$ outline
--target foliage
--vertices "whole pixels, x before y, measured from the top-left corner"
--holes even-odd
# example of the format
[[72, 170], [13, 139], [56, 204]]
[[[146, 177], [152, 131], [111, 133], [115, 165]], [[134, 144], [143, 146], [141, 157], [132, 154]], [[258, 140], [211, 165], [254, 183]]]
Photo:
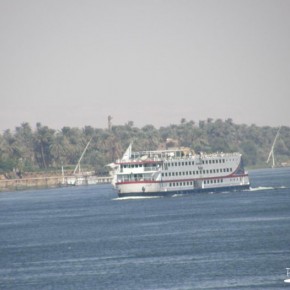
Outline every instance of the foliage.
[[[223, 120], [210, 118], [201, 121], [197, 124], [193, 121], [187, 121], [183, 118], [179, 124], [174, 124], [157, 129], [152, 125], [147, 125], [141, 128], [136, 128], [131, 120], [124, 125], [111, 126], [107, 129], [94, 128], [90, 126], [79, 128], [63, 127], [59, 132], [37, 122], [34, 131], [28, 123], [23, 123], [12, 132], [7, 130], [0, 134], [0, 172], [5, 173], [14, 171], [19, 172], [43, 170], [58, 169], [62, 166], [69, 167], [73, 170], [77, 163], [87, 143], [91, 140], [90, 145], [82, 161], [82, 168], [94, 170], [99, 174], [105, 174], [108, 170], [106, 165], [121, 157], [131, 141], [135, 150], [152, 150], [174, 146], [189, 147], [197, 152], [242, 152], [245, 166], [263, 167], [267, 166], [266, 161], [278, 128], [267, 127], [259, 127], [255, 125], [235, 124], [232, 119]], [[290, 162], [290, 128], [283, 126], [281, 130], [275, 148], [275, 156], [277, 163]]]

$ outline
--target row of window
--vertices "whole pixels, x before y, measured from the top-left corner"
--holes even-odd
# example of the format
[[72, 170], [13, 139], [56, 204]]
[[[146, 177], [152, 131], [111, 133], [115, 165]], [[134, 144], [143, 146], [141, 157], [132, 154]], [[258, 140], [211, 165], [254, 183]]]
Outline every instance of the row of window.
[[[149, 163], [147, 164], [137, 163], [135, 164], [121, 164], [121, 169], [126, 168], [142, 168], [144, 165], [145, 169], [146, 167], [157, 168], [160, 166], [158, 163]], [[164, 163], [164, 164], [165, 169], [168, 169], [168, 167], [172, 167], [176, 166], [180, 167], [181, 166], [189, 166], [194, 165], [194, 161], [180, 161], [176, 162], [170, 162]], [[212, 160], [203, 160], [199, 163], [202, 164], [210, 164], [225, 163], [225, 159], [214, 159]]]
[[204, 180], [204, 184], [212, 184], [215, 183], [213, 184], [218, 183], [223, 183], [223, 179], [212, 179], [210, 180]]
[[155, 163], [141, 164], [143, 163], [139, 163], [135, 164], [123, 164], [121, 165], [121, 169], [126, 168], [142, 168], [144, 166], [146, 169], [147, 167], [150, 168], [148, 167], [153, 168], [158, 168], [159, 166], [159, 164]]
[[204, 174], [223, 173], [228, 172], [232, 172], [232, 168], [224, 168], [222, 169], [214, 169], [206, 170], [192, 171], [174, 172], [164, 172], [162, 173], [162, 177], [173, 176], [183, 176]]
[[[149, 167], [159, 167], [159, 164], [157, 163], [150, 163], [146, 164], [139, 163], [135, 164], [123, 164], [122, 163], [121, 168], [139, 168], [148, 166]], [[181, 166], [190, 166], [195, 164], [194, 161], [180, 161], [176, 162], [166, 162], [164, 165], [168, 167]], [[224, 163], [226, 162], [225, 159], [211, 159], [209, 160], [201, 160], [200, 164], [213, 164]]]
[[[194, 165], [194, 161], [182, 161], [177, 162], [170, 162], [166, 163], [168, 167], [173, 166], [187, 166]], [[209, 159], [211, 160], [201, 160], [200, 164], [212, 164], [225, 163], [225, 159], [211, 159], [213, 160]]]
[[[171, 187], [180, 186], [178, 187], [183, 186], [192, 186], [193, 184], [193, 182], [192, 181], [188, 181], [186, 182], [170, 182], [169, 185]], [[204, 184], [212, 184], [223, 183], [223, 179], [213, 179], [209, 180], [204, 180]]]

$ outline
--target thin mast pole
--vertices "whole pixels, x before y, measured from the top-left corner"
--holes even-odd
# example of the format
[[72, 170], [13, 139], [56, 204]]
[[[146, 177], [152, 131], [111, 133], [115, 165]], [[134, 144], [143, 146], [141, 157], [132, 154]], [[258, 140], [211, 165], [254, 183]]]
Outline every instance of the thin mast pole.
[[78, 167], [79, 169], [79, 174], [80, 172], [80, 163], [89, 145], [92, 139], [92, 136], [91, 138], [87, 144], [84, 150], [81, 155], [81, 157], [80, 157], [78, 162], [74, 170], [73, 174], [75, 174], [75, 173]]
[[271, 155], [272, 157], [272, 167], [275, 167], [275, 163], [274, 150], [275, 145], [281, 128], [281, 126], [280, 126], [277, 132], [273, 143], [268, 157], [267, 162], [268, 163], [270, 159]]

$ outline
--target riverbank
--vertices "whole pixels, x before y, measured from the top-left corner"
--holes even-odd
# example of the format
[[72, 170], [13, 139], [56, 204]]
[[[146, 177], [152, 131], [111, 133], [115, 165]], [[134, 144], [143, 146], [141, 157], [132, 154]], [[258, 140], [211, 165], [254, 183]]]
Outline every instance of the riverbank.
[[10, 191], [14, 191], [32, 189], [39, 189], [61, 187], [79, 185], [83, 185], [102, 184], [111, 182], [111, 177], [105, 176], [106, 177], [96, 176], [87, 176], [79, 177], [73, 176], [51, 175], [42, 175], [40, 174], [36, 175], [34, 174], [29, 177], [8, 179], [2, 177], [0, 180], [0, 192]]
[[7, 191], [13, 191], [31, 189], [35, 188], [36, 189], [45, 188], [58, 187], [62, 186], [62, 177], [39, 177], [37, 178], [26, 178], [12, 179], [8, 179], [0, 180], [0, 192]]

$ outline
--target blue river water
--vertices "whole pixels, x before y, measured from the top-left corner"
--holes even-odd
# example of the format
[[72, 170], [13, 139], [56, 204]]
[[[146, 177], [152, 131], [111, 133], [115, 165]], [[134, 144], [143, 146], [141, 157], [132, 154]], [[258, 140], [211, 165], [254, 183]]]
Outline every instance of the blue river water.
[[283, 281], [286, 277], [286, 267], [290, 267], [290, 168], [250, 170], [251, 189], [247, 191], [229, 192], [160, 198], [118, 198], [110, 185], [87, 186], [0, 193], [0, 289], [26, 290], [43, 289], [135, 289], [290, 289]]

